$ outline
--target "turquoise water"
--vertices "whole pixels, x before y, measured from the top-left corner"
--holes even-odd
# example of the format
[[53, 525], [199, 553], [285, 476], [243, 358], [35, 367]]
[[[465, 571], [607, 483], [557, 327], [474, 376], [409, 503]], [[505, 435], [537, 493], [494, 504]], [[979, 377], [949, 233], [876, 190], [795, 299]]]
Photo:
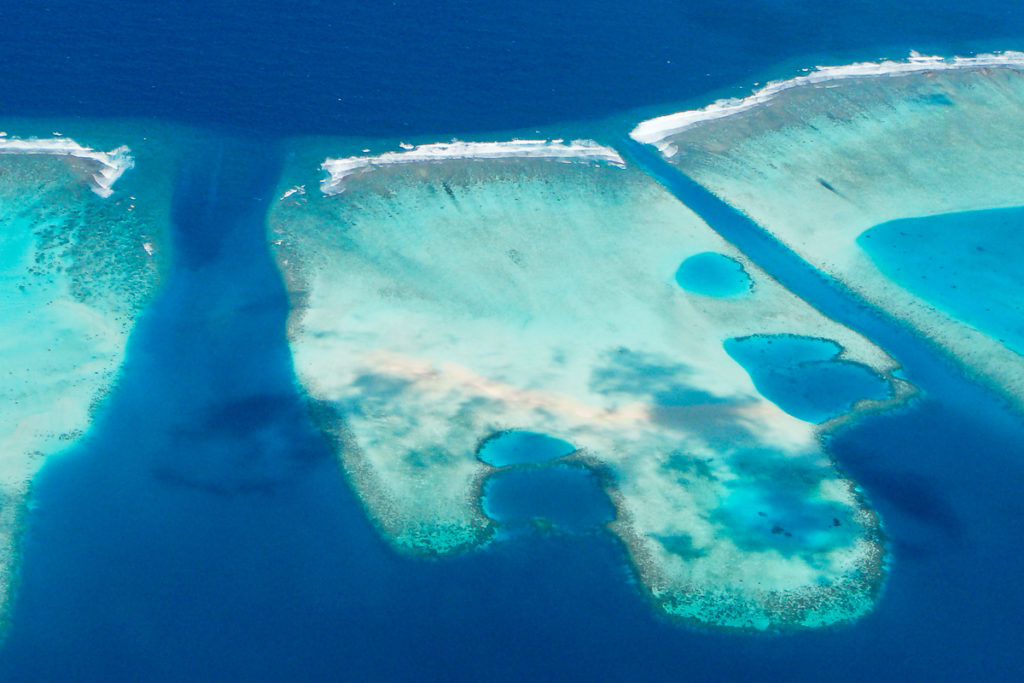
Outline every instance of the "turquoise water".
[[717, 252], [703, 252], [690, 257], [683, 261], [675, 273], [675, 280], [679, 286], [688, 291], [713, 297], [729, 297], [738, 296], [749, 292], [754, 284], [740, 262]]
[[808, 363], [834, 360], [842, 351], [841, 345], [834, 340], [821, 338], [796, 335], [758, 335], [744, 338], [731, 339], [725, 342], [726, 349], [732, 358], [745, 367], [752, 366], [775, 367], [788, 367]]
[[866, 365], [837, 358], [842, 348], [835, 341], [794, 335], [758, 335], [726, 340], [723, 345], [727, 353], [747, 371], [759, 392], [792, 416], [814, 423], [821, 423], [846, 412], [858, 401], [866, 399], [882, 400], [890, 396], [890, 384]]
[[506, 524], [533, 523], [541, 528], [577, 533], [595, 529], [615, 518], [615, 511], [595, 474], [584, 466], [559, 464], [550, 466], [515, 468], [494, 473], [485, 482], [483, 500], [484, 511], [491, 518]]
[[902, 287], [955, 317], [992, 336], [1016, 352], [1024, 354], [1024, 240], [1019, 239], [1024, 226], [1024, 207], [971, 211], [897, 220], [876, 225], [860, 235], [857, 241], [884, 274]]
[[577, 450], [575, 446], [564, 440], [544, 434], [523, 430], [508, 430], [492, 435], [481, 444], [477, 454], [480, 460], [496, 467], [530, 463], [539, 463], [554, 460], [570, 454]]

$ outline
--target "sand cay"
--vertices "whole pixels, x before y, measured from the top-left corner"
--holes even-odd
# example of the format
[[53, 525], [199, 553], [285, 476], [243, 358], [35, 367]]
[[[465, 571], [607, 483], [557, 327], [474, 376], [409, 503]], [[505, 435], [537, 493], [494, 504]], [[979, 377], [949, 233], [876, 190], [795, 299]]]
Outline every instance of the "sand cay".
[[[525, 430], [561, 439], [580, 449], [566, 458], [597, 471], [617, 510], [609, 529], [622, 540], [647, 594], [665, 612], [704, 626], [761, 630], [815, 627], [855, 619], [871, 610], [884, 575], [884, 551], [879, 521], [852, 483], [843, 477], [819, 446], [820, 427], [790, 415], [758, 393], [748, 373], [722, 348], [725, 340], [752, 335], [799, 335], [836, 341], [842, 361], [862, 365], [893, 387], [885, 401], [855, 401], [854, 411], [897, 401], [910, 389], [890, 376], [896, 364], [869, 341], [822, 316], [764, 274], [643, 173], [616, 163], [565, 164], [549, 158], [432, 159], [400, 164], [348, 164], [368, 171], [346, 176], [342, 195], [289, 191], [269, 213], [270, 237], [293, 299], [290, 334], [297, 373], [373, 521], [398, 550], [437, 556], [487, 543], [496, 527], [480, 505], [481, 481], [495, 469], [476, 456], [481, 443], [504, 430]], [[744, 296], [711, 296], [681, 288], [675, 274], [685, 259], [709, 252], [721, 253], [743, 268], [751, 283]], [[315, 188], [318, 176], [291, 168], [288, 183]]]

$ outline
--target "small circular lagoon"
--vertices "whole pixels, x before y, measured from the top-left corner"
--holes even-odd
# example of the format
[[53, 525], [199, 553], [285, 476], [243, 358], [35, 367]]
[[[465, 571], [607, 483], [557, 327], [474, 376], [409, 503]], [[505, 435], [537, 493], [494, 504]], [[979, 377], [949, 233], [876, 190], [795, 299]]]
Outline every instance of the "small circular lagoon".
[[572, 444], [564, 440], [541, 433], [523, 430], [509, 430], [496, 433], [483, 441], [478, 448], [477, 457], [483, 462], [496, 467], [503, 467], [515, 465], [543, 463], [558, 459], [575, 452], [577, 448]]
[[692, 256], [683, 261], [675, 273], [675, 279], [678, 285], [688, 291], [708, 296], [719, 297], [732, 297], [741, 296], [750, 292], [754, 284], [741, 263], [732, 258], [716, 252], [703, 252]]

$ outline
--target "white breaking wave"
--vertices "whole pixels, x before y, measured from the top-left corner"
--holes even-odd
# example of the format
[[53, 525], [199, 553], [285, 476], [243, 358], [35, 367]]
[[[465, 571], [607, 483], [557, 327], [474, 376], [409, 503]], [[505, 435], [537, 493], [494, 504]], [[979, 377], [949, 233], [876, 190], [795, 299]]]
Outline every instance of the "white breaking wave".
[[626, 163], [615, 150], [590, 140], [523, 140], [516, 139], [502, 142], [473, 142], [455, 141], [422, 145], [414, 147], [403, 145], [404, 152], [389, 152], [376, 156], [358, 156], [343, 158], [327, 158], [321, 167], [329, 176], [320, 182], [323, 193], [329, 195], [343, 192], [343, 180], [352, 174], [369, 170], [379, 166], [424, 162], [463, 159], [495, 159], [520, 157], [547, 158], [567, 162], [594, 162], [605, 163], [624, 168]]
[[125, 171], [134, 166], [134, 160], [127, 146], [121, 146], [108, 152], [104, 152], [83, 146], [68, 138], [32, 139], [16, 139], [0, 136], [0, 154], [23, 155], [46, 155], [70, 157], [80, 161], [79, 166], [86, 172], [86, 180], [94, 192], [102, 197], [109, 197], [113, 191], [112, 187]]
[[839, 66], [817, 66], [807, 74], [790, 79], [770, 82], [747, 97], [722, 99], [703, 108], [670, 114], [641, 122], [630, 134], [636, 141], [657, 146], [662, 153], [672, 157], [677, 149], [666, 139], [698, 123], [727, 117], [767, 103], [781, 92], [798, 87], [848, 79], [885, 76], [899, 76], [934, 71], [962, 69], [1003, 68], [1024, 69], [1024, 53], [1013, 51], [947, 59], [939, 56], [924, 56], [912, 50], [907, 61], [862, 62]]

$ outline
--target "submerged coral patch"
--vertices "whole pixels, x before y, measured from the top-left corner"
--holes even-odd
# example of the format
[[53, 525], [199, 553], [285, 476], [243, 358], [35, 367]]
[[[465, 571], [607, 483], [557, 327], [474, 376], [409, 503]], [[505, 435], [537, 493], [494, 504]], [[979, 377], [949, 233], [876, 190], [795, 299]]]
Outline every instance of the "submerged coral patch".
[[809, 470], [779, 471], [776, 454], [755, 451], [737, 453], [732, 457], [734, 468], [745, 475], [731, 484], [721, 506], [715, 512], [717, 520], [726, 527], [737, 545], [752, 552], [771, 550], [789, 555], [803, 555], [810, 558], [833, 547], [852, 543], [857, 532], [848, 507], [838, 501], [817, 493], [815, 482], [828, 473]]

